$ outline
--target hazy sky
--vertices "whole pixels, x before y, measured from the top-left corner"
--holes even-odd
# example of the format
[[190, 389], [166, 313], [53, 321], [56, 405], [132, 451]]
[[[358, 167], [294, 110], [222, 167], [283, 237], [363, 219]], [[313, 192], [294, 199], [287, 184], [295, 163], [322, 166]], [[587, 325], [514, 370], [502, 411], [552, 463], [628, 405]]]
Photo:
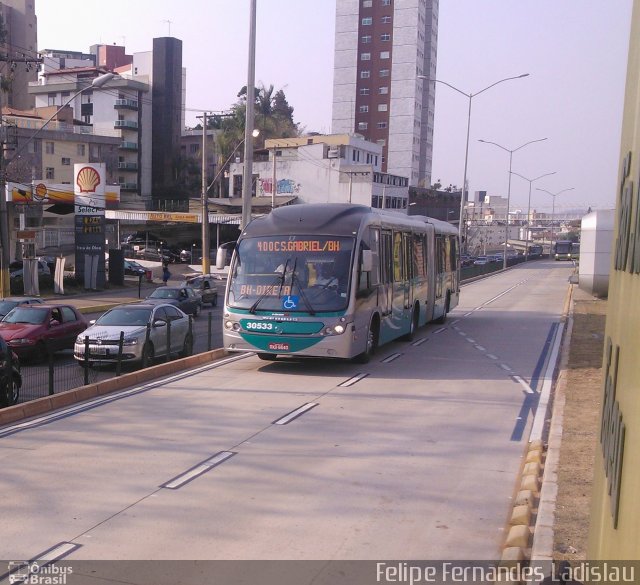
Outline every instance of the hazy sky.
[[[536, 186], [553, 192], [572, 187], [576, 189], [556, 197], [556, 210], [590, 205], [595, 208], [614, 207], [620, 144], [620, 131], [632, 0], [440, 0], [437, 78], [471, 95], [503, 78], [529, 73], [530, 77], [501, 84], [473, 98], [468, 173], [469, 191], [486, 190], [493, 195], [507, 195], [509, 154], [494, 146], [477, 142], [483, 138], [512, 150], [531, 140], [548, 137], [548, 141], [529, 145], [513, 154], [513, 170], [531, 179], [554, 170], [557, 174], [533, 183], [532, 208], [550, 210], [553, 197], [536, 190]], [[183, 63], [187, 70], [187, 123], [195, 124], [198, 110], [225, 111], [236, 101], [239, 89], [246, 84], [249, 0], [58, 0], [36, 0], [39, 47], [85, 51], [94, 43], [124, 44], [129, 53], [151, 50], [153, 37], [172, 35], [183, 41]], [[331, 132], [335, 0], [258, 0], [256, 82], [284, 89], [297, 121], [308, 131]], [[468, 99], [442, 84], [437, 84], [432, 181], [462, 185]], [[514, 175], [511, 188], [512, 207], [527, 208], [529, 183]]]

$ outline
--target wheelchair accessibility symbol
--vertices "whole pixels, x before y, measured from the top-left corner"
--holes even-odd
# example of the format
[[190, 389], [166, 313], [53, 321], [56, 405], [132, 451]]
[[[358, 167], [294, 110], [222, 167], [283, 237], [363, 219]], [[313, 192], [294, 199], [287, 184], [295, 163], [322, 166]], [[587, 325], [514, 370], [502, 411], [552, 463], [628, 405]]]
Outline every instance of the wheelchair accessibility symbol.
[[283, 300], [282, 305], [283, 309], [288, 310], [296, 309], [298, 306], [299, 297], [297, 296], [288, 295], [284, 297], [283, 296]]

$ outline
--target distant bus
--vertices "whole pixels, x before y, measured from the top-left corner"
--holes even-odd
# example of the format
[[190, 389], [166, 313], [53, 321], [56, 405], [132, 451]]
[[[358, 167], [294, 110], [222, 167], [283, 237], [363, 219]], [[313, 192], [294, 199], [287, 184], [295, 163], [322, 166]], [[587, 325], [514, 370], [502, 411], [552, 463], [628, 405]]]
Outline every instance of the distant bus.
[[369, 360], [378, 346], [398, 338], [411, 339], [418, 328], [431, 321], [443, 322], [448, 312], [457, 305], [459, 296], [459, 242], [457, 229], [449, 223], [422, 216], [408, 216], [358, 205], [336, 204], [302, 204], [283, 207], [250, 222], [238, 240], [230, 268], [224, 303], [223, 332], [224, 347], [230, 351], [254, 351], [262, 360], [275, 360], [279, 354], [352, 359], [363, 363]]
[[572, 242], [571, 253], [571, 259], [574, 260], [579, 260], [580, 254], [580, 243], [574, 242], [573, 244]]
[[572, 248], [573, 242], [566, 240], [560, 240], [555, 242], [553, 251], [555, 260], [572, 260]]
[[542, 245], [537, 245], [533, 244], [528, 246], [528, 258], [531, 259], [540, 258], [542, 255], [543, 249]]

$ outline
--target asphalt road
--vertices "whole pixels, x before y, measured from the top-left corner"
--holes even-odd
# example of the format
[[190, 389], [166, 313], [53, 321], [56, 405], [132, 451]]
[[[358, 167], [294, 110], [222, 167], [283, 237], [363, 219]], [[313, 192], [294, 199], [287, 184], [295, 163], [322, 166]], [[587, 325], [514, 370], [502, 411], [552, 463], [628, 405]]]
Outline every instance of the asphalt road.
[[[69, 561], [200, 559], [499, 559], [516, 483], [543, 381], [554, 365], [547, 362], [566, 296], [570, 265], [543, 261], [524, 266], [463, 287], [462, 301], [444, 324], [422, 328], [413, 342], [388, 343], [368, 365], [326, 360], [284, 360], [266, 364], [253, 355], [239, 356], [123, 394], [0, 432], [0, 456], [4, 461], [0, 490], [12, 496], [0, 501], [2, 524], [0, 558], [38, 558], [53, 548]], [[133, 565], [95, 565], [97, 573], [124, 580]]]

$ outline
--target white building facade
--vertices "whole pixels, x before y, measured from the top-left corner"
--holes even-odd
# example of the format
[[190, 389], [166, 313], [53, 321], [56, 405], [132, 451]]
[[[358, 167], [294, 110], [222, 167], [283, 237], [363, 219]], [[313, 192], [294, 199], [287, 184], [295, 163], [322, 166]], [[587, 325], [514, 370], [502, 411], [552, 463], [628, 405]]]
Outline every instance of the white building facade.
[[382, 146], [382, 170], [391, 174], [408, 177], [410, 185], [429, 187], [431, 183], [435, 94], [435, 84], [420, 77], [436, 78], [438, 0], [337, 0], [336, 11], [332, 133], [360, 133], [368, 140]]

